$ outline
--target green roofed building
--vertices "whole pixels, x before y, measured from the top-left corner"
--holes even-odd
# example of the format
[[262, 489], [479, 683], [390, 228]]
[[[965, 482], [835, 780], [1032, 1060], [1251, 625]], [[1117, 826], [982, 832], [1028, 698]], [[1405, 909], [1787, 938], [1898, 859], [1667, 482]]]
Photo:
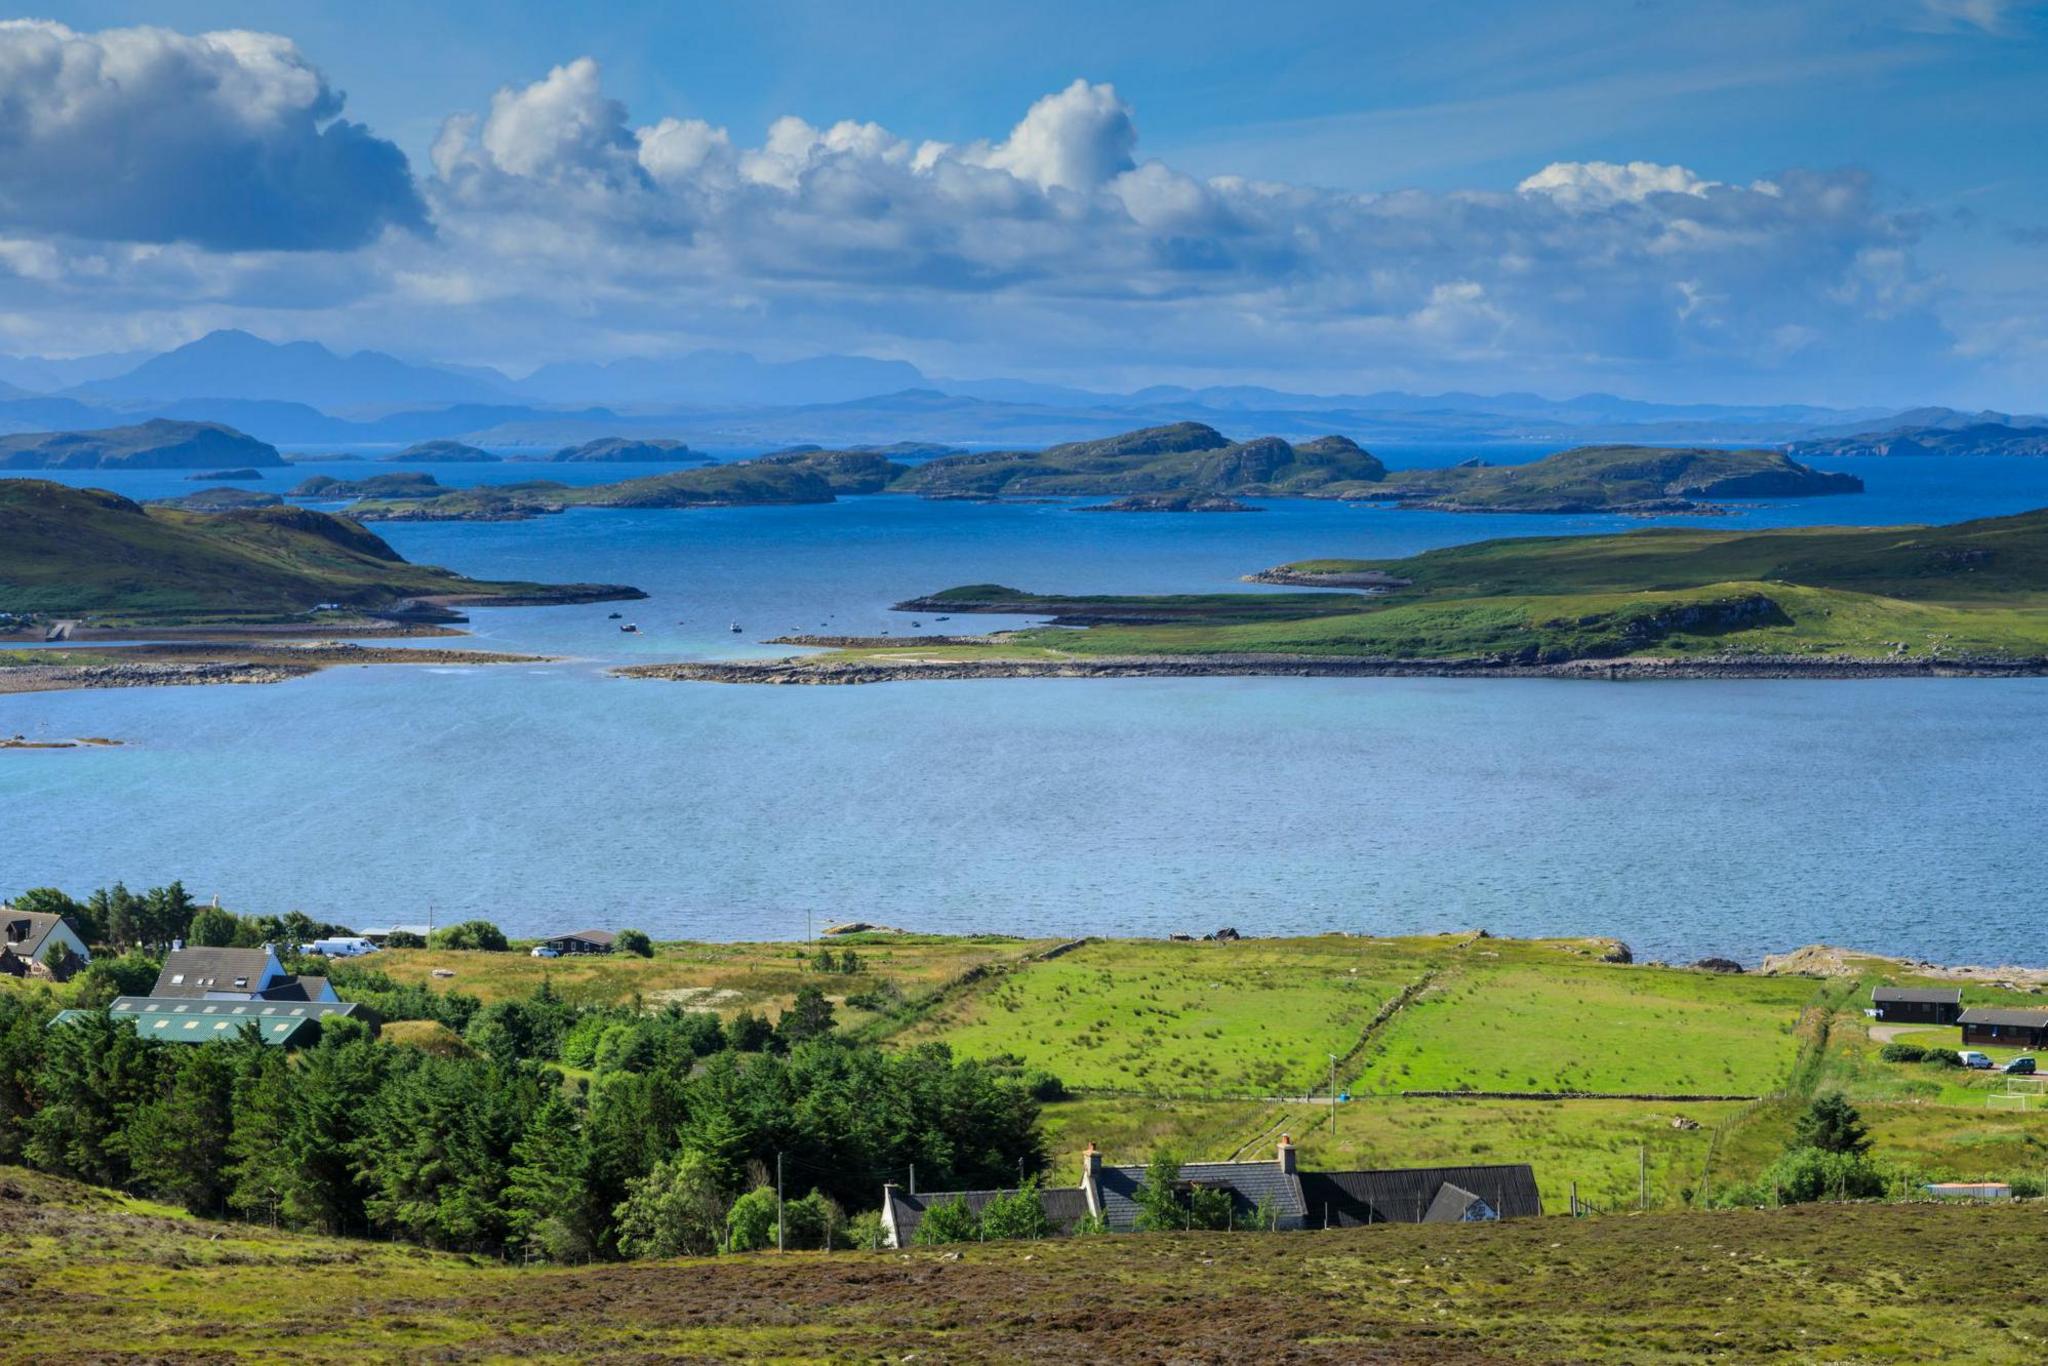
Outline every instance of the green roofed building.
[[[317, 1042], [323, 1020], [334, 1017], [366, 1018], [355, 1003], [178, 999], [126, 996], [117, 998], [107, 1009], [114, 1017], [130, 1020], [139, 1036], [166, 1042], [197, 1043], [237, 1037], [244, 1026], [254, 1026], [263, 1045], [281, 1047], [301, 1047]], [[51, 1021], [53, 1026], [95, 1013], [71, 1008], [61, 1012]]]

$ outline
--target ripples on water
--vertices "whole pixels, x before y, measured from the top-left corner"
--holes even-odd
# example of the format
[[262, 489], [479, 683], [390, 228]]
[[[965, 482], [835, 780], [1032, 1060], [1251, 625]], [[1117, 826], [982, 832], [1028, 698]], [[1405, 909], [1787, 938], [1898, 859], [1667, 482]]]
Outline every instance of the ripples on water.
[[[0, 697], [0, 730], [126, 738], [124, 749], [0, 754], [0, 896], [29, 885], [184, 880], [240, 908], [300, 908], [341, 922], [488, 915], [518, 933], [586, 921], [706, 938], [800, 936], [806, 911], [941, 929], [1076, 933], [1411, 931], [1482, 925], [1496, 933], [1616, 933], [1649, 956], [1758, 955], [1820, 938], [1942, 958], [2040, 959], [2021, 907], [2048, 872], [2037, 826], [2048, 790], [2048, 680], [1599, 684], [1527, 681], [1238, 679], [917, 683], [850, 689], [758, 689], [614, 680], [604, 668], [620, 660], [729, 654], [786, 629], [909, 632], [891, 600], [957, 583], [994, 580], [1047, 591], [1236, 589], [1241, 572], [1308, 555], [1391, 555], [1480, 537], [1634, 527], [1615, 518], [1470, 517], [1291, 502], [1249, 515], [1076, 516], [1060, 505], [993, 507], [874, 497], [824, 507], [645, 512], [591, 510], [519, 524], [393, 524], [378, 528], [405, 554], [483, 576], [630, 581], [655, 596], [619, 607], [642, 631], [622, 637], [606, 606], [478, 612], [479, 643], [569, 656], [560, 666], [469, 670], [345, 669], [275, 687], [132, 690]], [[1740, 523], [1937, 521], [2048, 504], [2048, 462], [1857, 461], [1871, 493], [1746, 511]], [[65, 476], [146, 497], [193, 488], [174, 473]], [[560, 472], [489, 465], [437, 469], [444, 483]]]

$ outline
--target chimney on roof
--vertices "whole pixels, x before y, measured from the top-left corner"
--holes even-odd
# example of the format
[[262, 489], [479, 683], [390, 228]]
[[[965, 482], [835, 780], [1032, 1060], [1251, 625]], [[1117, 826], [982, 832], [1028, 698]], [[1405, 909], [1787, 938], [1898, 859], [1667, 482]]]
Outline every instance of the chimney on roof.
[[1296, 1175], [1296, 1150], [1290, 1136], [1283, 1133], [1277, 1146], [1277, 1162], [1282, 1175]]
[[1091, 1140], [1082, 1155], [1082, 1186], [1089, 1186], [1099, 1180], [1102, 1164], [1102, 1155], [1096, 1144]]

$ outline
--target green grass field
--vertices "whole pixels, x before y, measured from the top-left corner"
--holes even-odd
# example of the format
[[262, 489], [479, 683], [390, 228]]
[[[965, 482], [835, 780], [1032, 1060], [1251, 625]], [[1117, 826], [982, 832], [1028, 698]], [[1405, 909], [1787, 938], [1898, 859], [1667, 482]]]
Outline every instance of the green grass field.
[[1804, 980], [1584, 963], [1536, 955], [1523, 945], [1464, 954], [1459, 973], [1440, 982], [1407, 1009], [1368, 1051], [1355, 1085], [1370, 1091], [1445, 1090], [1760, 1095], [1782, 1084], [1799, 1049], [1794, 1030], [1802, 1008], [1816, 997], [1815, 983]]
[[1326, 1080], [1328, 1053], [1347, 1054], [1382, 1007], [1450, 952], [1450, 940], [1375, 940], [1329, 937], [1230, 943], [1135, 941], [1100, 941], [1003, 979], [917, 1027], [906, 1039], [943, 1039], [965, 1057], [1012, 1055], [1055, 1072], [1070, 1086], [1177, 1095], [1299, 1093]]

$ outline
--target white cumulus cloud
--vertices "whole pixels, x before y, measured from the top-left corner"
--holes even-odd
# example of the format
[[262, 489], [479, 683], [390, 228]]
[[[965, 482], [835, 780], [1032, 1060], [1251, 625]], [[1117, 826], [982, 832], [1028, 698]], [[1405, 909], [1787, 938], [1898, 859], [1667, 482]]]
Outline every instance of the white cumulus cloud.
[[344, 103], [287, 38], [237, 31], [185, 35], [159, 28], [113, 29], [89, 35], [46, 20], [0, 21], [0, 227], [112, 241], [189, 242], [219, 250], [359, 247], [387, 226], [422, 227], [424, 213], [404, 157], [394, 145], [339, 117]]

